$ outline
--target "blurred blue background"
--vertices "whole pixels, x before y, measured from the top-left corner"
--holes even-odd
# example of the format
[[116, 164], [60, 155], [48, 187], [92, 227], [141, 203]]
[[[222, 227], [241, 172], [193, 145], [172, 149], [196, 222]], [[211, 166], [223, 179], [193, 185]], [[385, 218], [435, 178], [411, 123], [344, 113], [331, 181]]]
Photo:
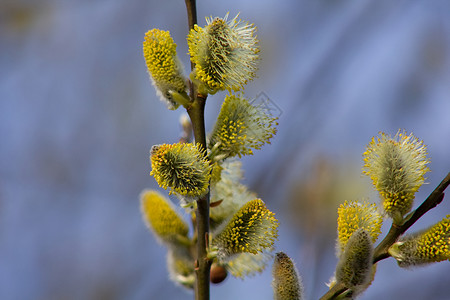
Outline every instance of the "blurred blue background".
[[[0, 4], [0, 299], [192, 299], [192, 295], [170, 283], [165, 266], [165, 249], [158, 245], [141, 220], [138, 196], [143, 188], [159, 188], [150, 176], [149, 149], [154, 144], [176, 142], [180, 134], [178, 121], [182, 111], [168, 111], [158, 99], [148, 77], [142, 53], [142, 43], [145, 32], [154, 27], [170, 31], [178, 46], [178, 53], [185, 66], [189, 65], [186, 42], [187, 22], [184, 1], [113, 1], [3, 0]], [[278, 135], [263, 150], [243, 159], [246, 182], [267, 204], [281, 222], [277, 251], [284, 251], [294, 259], [303, 278], [308, 299], [316, 299], [328, 289], [325, 285], [335, 269], [336, 208], [345, 200], [368, 199], [378, 201], [368, 179], [361, 176], [362, 154], [371, 137], [382, 131], [393, 134], [400, 128], [412, 132], [427, 144], [431, 160], [428, 184], [420, 189], [416, 203], [424, 199], [450, 170], [450, 2], [445, 0], [402, 1], [382, 0], [198, 1], [199, 24], [205, 25], [204, 16], [224, 16], [229, 10], [231, 17], [241, 11], [241, 18], [257, 24], [262, 59], [258, 78], [249, 84], [245, 92], [250, 99], [263, 90], [282, 111]], [[450, 264], [446, 262], [412, 270], [399, 269], [392, 258], [379, 262], [376, 279], [361, 299], [447, 299], [450, 292]], [[270, 265], [266, 272], [244, 281], [230, 278], [220, 285], [212, 287], [212, 299], [272, 299]], [[413, 231], [430, 225], [450, 213], [450, 201], [446, 198], [443, 203], [414, 225]], [[213, 125], [224, 94], [218, 93], [207, 100], [207, 128]]]

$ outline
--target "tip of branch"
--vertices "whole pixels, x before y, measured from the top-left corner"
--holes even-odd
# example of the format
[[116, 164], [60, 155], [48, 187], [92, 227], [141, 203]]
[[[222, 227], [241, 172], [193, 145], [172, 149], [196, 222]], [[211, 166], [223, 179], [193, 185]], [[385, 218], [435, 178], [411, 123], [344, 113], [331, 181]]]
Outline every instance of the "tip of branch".
[[436, 204], [440, 204], [443, 200], [445, 195], [445, 193], [441, 193], [438, 197], [436, 203]]

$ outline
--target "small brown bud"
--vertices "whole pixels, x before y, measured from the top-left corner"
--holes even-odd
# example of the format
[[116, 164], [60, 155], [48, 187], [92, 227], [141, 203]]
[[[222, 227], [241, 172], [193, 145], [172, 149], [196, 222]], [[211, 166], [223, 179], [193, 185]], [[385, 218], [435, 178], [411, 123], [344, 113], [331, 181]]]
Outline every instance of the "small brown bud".
[[227, 275], [227, 271], [223, 266], [213, 263], [211, 267], [210, 274], [210, 279], [211, 283], [217, 284], [220, 283], [226, 279]]

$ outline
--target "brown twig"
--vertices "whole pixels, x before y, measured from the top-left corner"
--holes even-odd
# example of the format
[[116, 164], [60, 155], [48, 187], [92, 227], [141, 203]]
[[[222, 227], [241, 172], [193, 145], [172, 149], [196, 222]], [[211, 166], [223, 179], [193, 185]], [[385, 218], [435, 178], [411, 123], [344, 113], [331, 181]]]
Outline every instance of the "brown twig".
[[404, 218], [403, 224], [400, 226], [393, 224], [385, 238], [381, 241], [374, 251], [374, 264], [381, 260], [389, 257], [388, 250], [390, 246], [397, 241], [398, 238], [404, 233], [419, 219], [427, 212], [441, 203], [444, 197], [444, 191], [450, 183], [450, 172], [447, 175], [435, 189], [419, 207]]
[[[196, 4], [196, 0], [185, 0], [185, 2], [187, 10], [188, 20], [189, 30], [193, 29], [195, 24], [197, 24], [197, 15]], [[191, 71], [194, 67], [194, 65], [191, 61]]]
[[340, 295], [348, 289], [342, 284], [336, 284], [328, 290], [326, 294], [323, 295], [320, 299], [320, 300], [324, 300], [333, 299], [338, 296]]
[[[197, 200], [196, 219], [197, 243], [196, 264], [196, 273], [195, 300], [209, 300], [210, 296], [210, 270], [211, 262], [207, 256], [207, 242], [209, 234], [209, 220], [210, 196], [209, 191], [206, 195]], [[200, 144], [205, 151], [206, 149], [206, 135], [204, 119], [204, 113], [206, 97], [200, 97], [197, 93], [193, 84], [189, 81], [190, 96], [191, 104], [187, 109], [188, 114], [192, 123], [194, 136], [196, 144]], [[189, 29], [192, 29], [197, 22], [196, 0], [185, 0], [188, 17]], [[191, 61], [191, 71], [194, 67]]]

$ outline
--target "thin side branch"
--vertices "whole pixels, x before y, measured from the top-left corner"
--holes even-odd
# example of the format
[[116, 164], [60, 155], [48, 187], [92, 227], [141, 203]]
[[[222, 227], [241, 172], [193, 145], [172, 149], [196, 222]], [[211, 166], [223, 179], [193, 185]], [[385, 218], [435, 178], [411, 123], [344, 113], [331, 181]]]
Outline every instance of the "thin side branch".
[[329, 289], [327, 293], [322, 296], [319, 300], [324, 300], [333, 299], [338, 296], [345, 292], [348, 289], [342, 284], [335, 284], [334, 286]]
[[[405, 217], [402, 225], [393, 224], [385, 238], [381, 241], [374, 251], [374, 255], [373, 264], [375, 264], [379, 261], [390, 257], [388, 250], [397, 240], [405, 232], [418, 220], [426, 213], [441, 203], [444, 197], [444, 192], [450, 183], [450, 173], [445, 177], [441, 182], [420, 206], [415, 210]], [[341, 285], [336, 284], [325, 294], [319, 300], [329, 300], [334, 299], [347, 291], [347, 288]]]
[[392, 225], [387, 235], [386, 236], [375, 249], [374, 254], [374, 263], [386, 258], [389, 257], [388, 250], [390, 246], [397, 241], [398, 238], [404, 233], [419, 219], [427, 212], [441, 203], [444, 197], [444, 192], [447, 187], [450, 183], [450, 172], [447, 175], [435, 189], [421, 205], [417, 209], [412, 212], [404, 219], [404, 223], [400, 226], [393, 224]]

